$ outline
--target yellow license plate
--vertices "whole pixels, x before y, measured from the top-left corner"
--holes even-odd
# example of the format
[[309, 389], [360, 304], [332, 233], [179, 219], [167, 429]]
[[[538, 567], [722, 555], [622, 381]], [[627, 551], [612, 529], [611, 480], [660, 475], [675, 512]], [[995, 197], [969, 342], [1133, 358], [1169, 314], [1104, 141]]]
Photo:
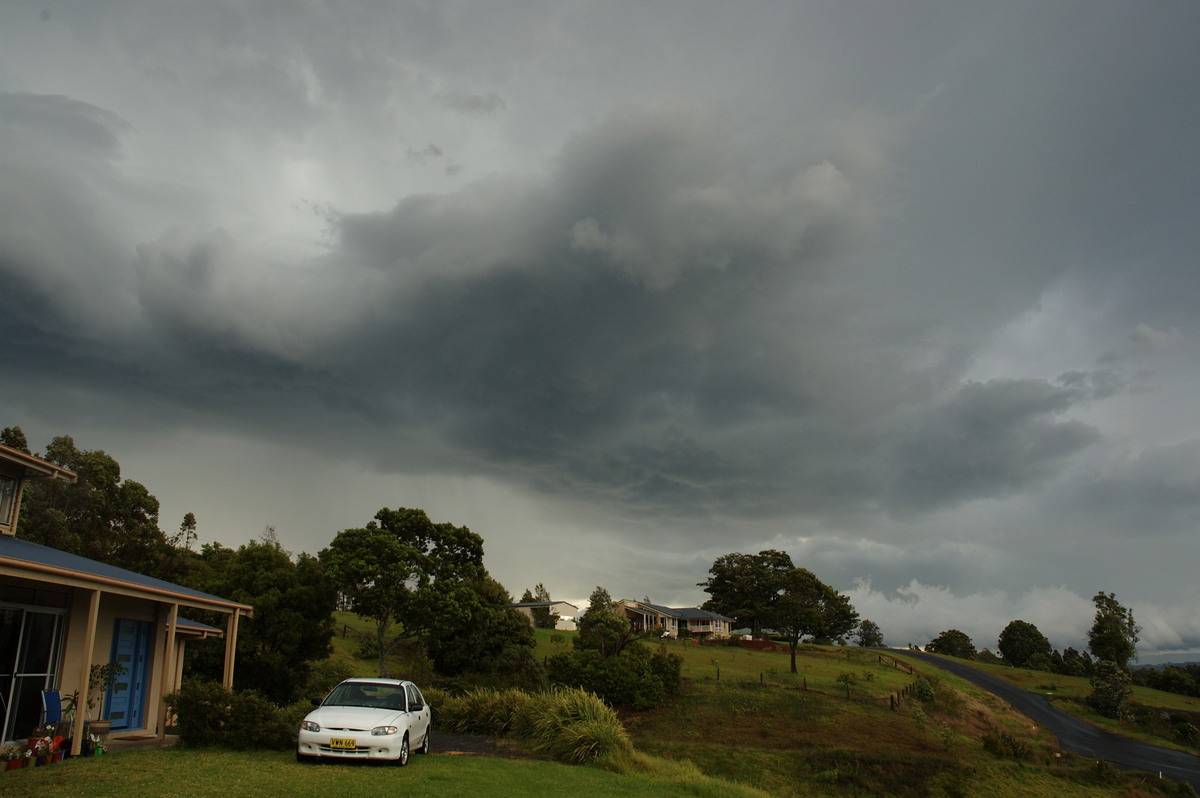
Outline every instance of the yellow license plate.
[[331, 738], [329, 742], [330, 749], [347, 750], [354, 750], [357, 746], [355, 738]]

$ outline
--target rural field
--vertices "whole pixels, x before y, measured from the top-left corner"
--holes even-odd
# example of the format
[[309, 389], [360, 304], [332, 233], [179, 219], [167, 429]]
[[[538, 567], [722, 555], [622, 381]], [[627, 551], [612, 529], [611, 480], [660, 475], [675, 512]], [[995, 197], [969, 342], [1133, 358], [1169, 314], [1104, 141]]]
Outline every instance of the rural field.
[[[430, 796], [490, 795], [655, 796], [1042, 796], [1050, 797], [1188, 795], [1190, 788], [1140, 774], [1130, 774], [1058, 751], [1054, 740], [999, 700], [958, 679], [904, 661], [903, 652], [888, 653], [851, 647], [801, 647], [797, 674], [790, 674], [787, 651], [756, 651], [730, 646], [700, 646], [674, 640], [650, 643], [682, 656], [684, 683], [679, 696], [654, 711], [621, 713], [637, 752], [625, 761], [577, 767], [535, 758], [518, 759], [440, 754], [414, 758], [407, 768], [348, 765], [298, 766], [289, 752], [235, 752], [179, 748], [129, 751], [0, 774], [0, 793], [8, 798], [69, 794], [100, 796], [273, 796], [283, 794], [358, 795], [397, 791]], [[1034, 690], [1053, 688], [1065, 703], [1086, 693], [1086, 680], [995, 667], [992, 671]], [[355, 633], [369, 631], [355, 616], [339, 615], [339, 635], [333, 659], [363, 675], [371, 675], [373, 663], [356, 658]], [[538, 630], [538, 655], [548, 655], [571, 645], [571, 634]], [[1182, 710], [1195, 700], [1142, 690], [1134, 700]], [[393, 668], [418, 680], [428, 676], [420, 662], [394, 659]], [[920, 676], [932, 691], [921, 698], [911, 693]]]

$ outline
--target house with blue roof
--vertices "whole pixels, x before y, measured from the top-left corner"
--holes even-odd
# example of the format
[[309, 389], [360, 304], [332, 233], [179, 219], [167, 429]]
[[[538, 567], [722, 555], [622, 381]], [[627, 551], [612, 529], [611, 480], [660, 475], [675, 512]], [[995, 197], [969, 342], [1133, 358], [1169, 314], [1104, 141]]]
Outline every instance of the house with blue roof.
[[673, 608], [642, 601], [621, 599], [617, 603], [620, 612], [630, 619], [632, 629], [638, 633], [661, 629], [664, 636], [675, 637], [686, 635], [701, 638], [723, 638], [732, 635], [734, 620], [721, 614], [694, 607]]
[[[117, 662], [126, 670], [98, 699], [97, 719], [110, 720], [112, 737], [165, 737], [168, 720], [164, 696], [179, 689], [186, 641], [214, 637], [225, 639], [223, 683], [232, 687], [239, 620], [253, 615], [250, 606], [15, 537], [22, 493], [28, 481], [42, 479], [76, 481], [74, 473], [8, 446], [0, 445], [0, 722], [0, 742], [26, 739], [43, 720], [42, 691], [57, 690], [62, 696], [81, 695], [71, 728], [72, 754], [79, 754], [84, 735], [86, 697], [91, 666]], [[212, 611], [225, 616], [224, 629], [198, 623], [180, 614], [192, 610]]]

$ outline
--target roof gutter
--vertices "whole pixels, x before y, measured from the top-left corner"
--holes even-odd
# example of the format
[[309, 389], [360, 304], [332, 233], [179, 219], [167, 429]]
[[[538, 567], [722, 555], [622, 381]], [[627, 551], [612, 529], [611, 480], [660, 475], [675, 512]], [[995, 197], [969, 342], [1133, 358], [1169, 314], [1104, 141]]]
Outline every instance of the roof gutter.
[[76, 586], [85, 586], [89, 583], [112, 586], [127, 594], [148, 594], [168, 599], [175, 603], [184, 604], [203, 609], [212, 609], [239, 614], [245, 617], [253, 617], [253, 606], [213, 597], [191, 595], [152, 586], [141, 585], [123, 580], [91, 574], [0, 555], [0, 570], [6, 566], [16, 569], [15, 576], [21, 576], [20, 571], [34, 571], [76, 582], [85, 583]]

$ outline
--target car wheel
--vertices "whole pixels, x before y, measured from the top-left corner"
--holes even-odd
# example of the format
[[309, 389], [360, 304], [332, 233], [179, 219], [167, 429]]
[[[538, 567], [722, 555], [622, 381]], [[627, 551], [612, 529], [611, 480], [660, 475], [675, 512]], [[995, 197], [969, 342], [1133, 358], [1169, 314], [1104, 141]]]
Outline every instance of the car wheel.
[[417, 753], [424, 755], [429, 754], [431, 749], [430, 739], [431, 735], [431, 729], [427, 729], [424, 738], [420, 747]]
[[399, 767], [405, 766], [408, 762], [410, 749], [408, 735], [406, 734], [401, 743], [399, 755], [395, 761], [395, 765]]

